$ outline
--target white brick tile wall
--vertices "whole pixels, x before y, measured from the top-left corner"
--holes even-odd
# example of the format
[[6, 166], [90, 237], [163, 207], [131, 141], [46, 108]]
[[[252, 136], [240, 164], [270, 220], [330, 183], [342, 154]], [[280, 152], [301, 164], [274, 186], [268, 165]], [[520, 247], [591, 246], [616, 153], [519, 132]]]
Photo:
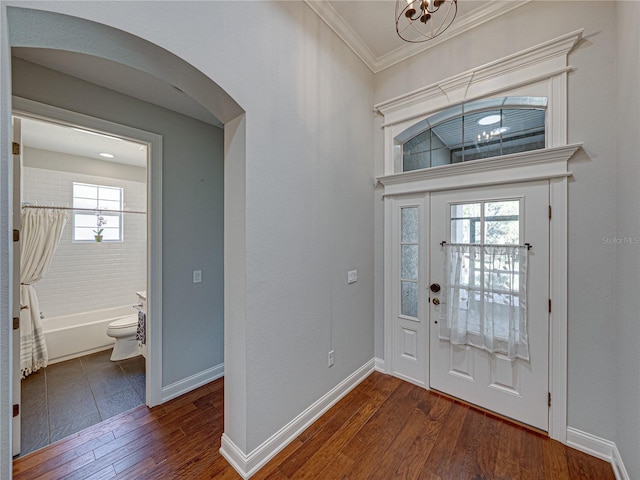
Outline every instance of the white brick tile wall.
[[[104, 242], [72, 243], [72, 218], [67, 224], [47, 276], [35, 285], [41, 309], [45, 316], [52, 317], [136, 303], [137, 299], [135, 292], [146, 289], [146, 216], [138, 214], [124, 214], [123, 231], [125, 240], [121, 243]], [[146, 187], [144, 183], [29, 167], [24, 167], [22, 171], [23, 179], [23, 201], [36, 205], [72, 206], [72, 183], [77, 182], [123, 187], [124, 208], [129, 210], [146, 211]]]

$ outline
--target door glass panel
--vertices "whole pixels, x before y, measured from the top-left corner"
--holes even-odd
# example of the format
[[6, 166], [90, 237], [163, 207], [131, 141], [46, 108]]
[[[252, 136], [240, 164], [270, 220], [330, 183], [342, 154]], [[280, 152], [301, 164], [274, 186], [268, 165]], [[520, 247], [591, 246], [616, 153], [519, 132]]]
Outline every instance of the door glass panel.
[[401, 209], [401, 243], [418, 243], [418, 207], [407, 207]]
[[475, 203], [450, 205], [450, 239], [451, 243], [500, 245], [516, 245], [520, 243], [520, 200], [507, 200], [503, 201], [481, 202]]
[[517, 199], [508, 201], [488, 202], [484, 203], [485, 227], [485, 244], [492, 244], [496, 245], [507, 244], [519, 244], [520, 230], [520, 224], [519, 211], [520, 203]]
[[402, 279], [418, 280], [418, 245], [401, 245], [401, 275]]
[[477, 203], [471, 204], [459, 204], [451, 206], [451, 237], [450, 241], [453, 243], [476, 244], [481, 242], [481, 204]]
[[405, 316], [418, 317], [418, 287], [419, 245], [419, 211], [418, 207], [405, 207], [401, 209], [401, 229], [400, 254], [400, 286], [401, 292], [400, 313]]
[[401, 314], [404, 315], [417, 318], [418, 314], [418, 283], [410, 281], [401, 281]]
[[[481, 249], [466, 254], [462, 260], [459, 278], [461, 293], [458, 301], [460, 310], [467, 312], [466, 329], [471, 333], [480, 334], [480, 304], [489, 305], [494, 311], [496, 318], [503, 318], [498, 314], [509, 305], [518, 305], [519, 295], [513, 292], [519, 292], [519, 277], [512, 272], [519, 272], [519, 265], [510, 265], [514, 258], [507, 254], [495, 253], [489, 256]], [[450, 223], [451, 227], [450, 240], [453, 243], [477, 245], [518, 245], [520, 241], [520, 200], [503, 200], [450, 205]], [[508, 323], [498, 321], [494, 326], [494, 334], [496, 338], [508, 337]]]

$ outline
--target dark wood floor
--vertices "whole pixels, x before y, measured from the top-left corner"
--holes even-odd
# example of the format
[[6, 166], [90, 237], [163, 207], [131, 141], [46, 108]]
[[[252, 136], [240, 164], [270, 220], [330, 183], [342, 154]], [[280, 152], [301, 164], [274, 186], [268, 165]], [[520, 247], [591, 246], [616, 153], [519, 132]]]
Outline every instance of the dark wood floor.
[[[444, 397], [380, 373], [374, 373], [305, 431], [252, 478], [258, 480], [307, 479], [409, 479], [446, 480], [548, 479], [614, 480], [611, 465], [537, 434]], [[240, 479], [218, 452], [223, 426], [223, 380], [219, 380], [151, 410], [141, 406], [14, 461], [14, 479], [107, 479], [111, 478], [172, 479]]]

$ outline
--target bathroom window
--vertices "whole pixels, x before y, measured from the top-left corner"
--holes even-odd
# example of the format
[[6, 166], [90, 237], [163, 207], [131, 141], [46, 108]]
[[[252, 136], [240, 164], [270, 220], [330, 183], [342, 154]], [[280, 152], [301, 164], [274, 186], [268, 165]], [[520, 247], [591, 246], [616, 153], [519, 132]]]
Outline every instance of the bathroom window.
[[73, 240], [77, 242], [93, 242], [98, 234], [102, 234], [102, 241], [109, 242], [119, 242], [123, 241], [122, 218], [123, 189], [116, 187], [73, 182], [73, 208], [75, 209], [73, 217]]
[[395, 143], [401, 150], [402, 171], [409, 171], [545, 148], [547, 97], [500, 97], [469, 102], [447, 108], [414, 125], [396, 137]]

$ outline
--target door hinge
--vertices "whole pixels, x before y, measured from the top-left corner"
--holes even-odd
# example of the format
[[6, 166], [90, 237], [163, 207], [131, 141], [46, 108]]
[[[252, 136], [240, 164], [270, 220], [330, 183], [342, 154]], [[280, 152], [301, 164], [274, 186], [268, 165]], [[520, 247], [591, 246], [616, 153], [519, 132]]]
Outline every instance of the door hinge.
[[12, 145], [12, 155], [20, 155], [20, 144], [16, 142], [13, 142]]
[[548, 301], [548, 312], [551, 313], [552, 311], [552, 302], [550, 298]]
[[552, 208], [550, 204], [548, 207], [548, 218], [551, 219], [552, 217]]
[[19, 414], [20, 413], [20, 409], [19, 404], [14, 404], [13, 407], [13, 417], [17, 417]]
[[548, 392], [548, 407], [551, 407], [551, 394], [552, 393]]
[[13, 330], [15, 330], [19, 329], [20, 323], [20, 318], [18, 317], [13, 317]]
[[20, 240], [20, 231], [17, 229], [13, 229], [13, 241], [15, 242], [19, 242]]

